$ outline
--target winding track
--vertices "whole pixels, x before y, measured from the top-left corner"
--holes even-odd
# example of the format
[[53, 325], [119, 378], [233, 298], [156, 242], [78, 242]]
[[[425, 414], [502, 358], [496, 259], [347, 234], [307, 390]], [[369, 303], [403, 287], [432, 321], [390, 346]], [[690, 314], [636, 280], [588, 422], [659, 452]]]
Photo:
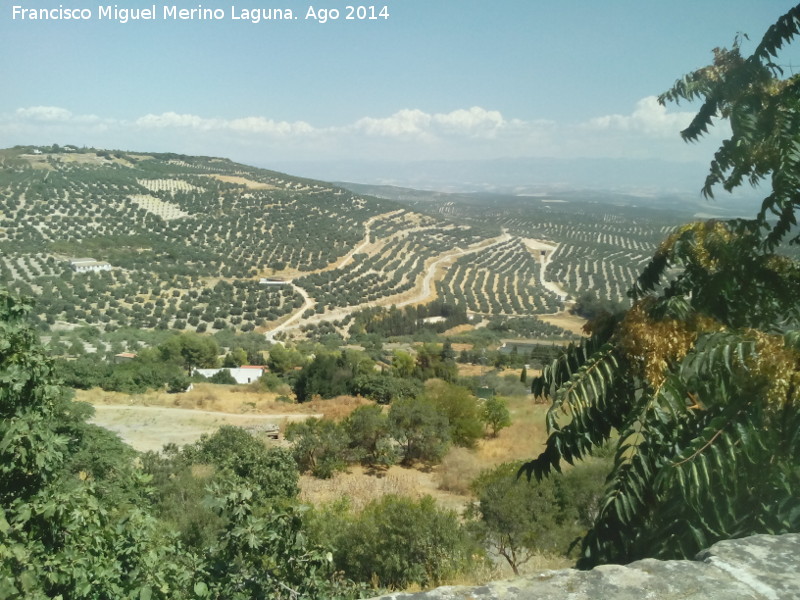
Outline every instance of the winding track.
[[[279, 333], [288, 332], [306, 324], [312, 324], [323, 320], [336, 321], [367, 306], [391, 306], [402, 307], [426, 302], [436, 297], [435, 283], [438, 272], [444, 265], [462, 256], [487, 249], [499, 244], [507, 243], [512, 237], [505, 228], [499, 236], [485, 240], [465, 248], [456, 248], [440, 255], [428, 264], [421, 282], [417, 284], [409, 297], [409, 292], [387, 297], [371, 303], [337, 308], [320, 314], [316, 314], [304, 319], [303, 315], [306, 311], [315, 307], [316, 301], [307, 290], [293, 284], [294, 289], [304, 298], [303, 305], [282, 322], [264, 334], [268, 341], [274, 342]], [[395, 234], [385, 239], [371, 241], [371, 226], [376, 220], [392, 216], [398, 211], [372, 216], [364, 222], [365, 230], [364, 238], [341, 259], [316, 272], [321, 272], [343, 267], [353, 260], [353, 256], [365, 250], [374, 250], [383, 247]], [[544, 256], [540, 264], [540, 280], [543, 287], [556, 295], [564, 302], [569, 294], [558, 282], [547, 280], [546, 276], [552, 252]], [[554, 251], [556, 247], [548, 245], [548, 249]], [[426, 227], [416, 227], [415, 230], [422, 230]]]
[[[424, 302], [435, 296], [434, 283], [438, 271], [443, 264], [465, 255], [489, 248], [495, 245], [507, 242], [512, 237], [504, 230], [501, 235], [478, 243], [466, 248], [457, 248], [444, 253], [428, 264], [422, 282], [418, 283], [412, 296], [408, 297], [408, 292], [394, 296], [390, 296], [368, 304], [370, 306], [389, 306], [393, 305], [400, 307]], [[309, 324], [324, 320], [339, 320], [352, 313], [363, 309], [367, 304], [343, 307], [320, 314], [316, 314], [303, 321], [302, 315], [305, 311], [314, 307], [316, 301], [302, 288], [295, 286], [296, 290], [304, 297], [304, 304], [285, 321], [264, 335], [269, 341], [274, 342], [277, 334], [281, 332], [286, 332], [299, 327], [303, 324]], [[365, 242], [360, 242], [358, 248], [366, 247]], [[352, 256], [356, 251], [352, 251], [347, 255]], [[369, 234], [369, 229], [365, 238], [367, 242]], [[398, 301], [398, 297], [404, 298]], [[387, 215], [377, 215], [381, 217]]]

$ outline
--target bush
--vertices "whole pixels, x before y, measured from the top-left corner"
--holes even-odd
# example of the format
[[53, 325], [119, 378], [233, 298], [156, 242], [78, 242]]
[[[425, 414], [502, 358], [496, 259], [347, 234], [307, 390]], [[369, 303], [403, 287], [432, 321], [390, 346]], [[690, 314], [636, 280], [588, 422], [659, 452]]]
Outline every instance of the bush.
[[536, 552], [568, 554], [593, 523], [603, 492], [603, 483], [611, 463], [605, 459], [579, 464], [565, 474], [536, 481], [518, 477], [520, 463], [507, 463], [484, 473], [473, 482], [473, 489], [478, 497], [478, 504], [471, 513], [479, 519], [473, 526], [476, 534], [480, 536], [487, 548], [501, 556], [508, 562], [515, 574], [519, 574], [519, 567], [530, 559]]
[[222, 369], [210, 376], [207, 380], [211, 383], [218, 384], [233, 385], [238, 384], [236, 380], [231, 374], [229, 369]]
[[417, 395], [422, 391], [422, 387], [418, 381], [413, 379], [405, 379], [388, 375], [373, 373], [375, 374], [362, 375], [354, 379], [350, 387], [353, 394], [363, 396], [381, 404], [388, 404], [399, 398], [409, 398]]
[[343, 423], [349, 441], [349, 445], [354, 459], [359, 460], [365, 465], [378, 466], [390, 466], [398, 460], [398, 452], [390, 436], [388, 418], [379, 405], [366, 405], [357, 408]]
[[425, 396], [447, 420], [449, 424], [450, 437], [455, 445], [472, 448], [483, 435], [484, 427], [480, 408], [476, 397], [471, 394], [467, 388], [456, 386], [440, 380], [429, 380], [425, 386]]
[[414, 584], [426, 587], [435, 586], [458, 574], [467, 572], [476, 565], [474, 556], [482, 554], [459, 520], [455, 512], [439, 508], [430, 496], [417, 500], [391, 495], [371, 503], [359, 514], [354, 516], [326, 513], [317, 516], [317, 521], [323, 519], [329, 522], [323, 527], [317, 527], [317, 535], [323, 534], [331, 537], [323, 542], [335, 548], [334, 559], [337, 568], [354, 581], [374, 584], [395, 589], [402, 589]]
[[267, 448], [264, 443], [239, 427], [224, 425], [211, 435], [205, 435], [192, 446], [187, 446], [182, 453], [189, 462], [210, 464], [217, 468], [231, 473], [255, 490], [258, 498], [294, 498], [297, 493], [298, 473], [294, 462], [288, 450], [278, 447]]
[[450, 440], [450, 431], [448, 419], [438, 411], [435, 405], [428, 399], [420, 397], [416, 398], [399, 399], [392, 404], [388, 417], [390, 431], [393, 438], [400, 444], [403, 464], [409, 465], [417, 461], [432, 463], [438, 462], [447, 450]]
[[496, 437], [501, 429], [508, 427], [511, 423], [510, 413], [507, 407], [505, 400], [496, 396], [492, 396], [484, 401], [482, 412], [482, 417], [487, 428], [491, 429], [491, 433], [492, 437]]
[[345, 430], [335, 422], [328, 420], [312, 418], [301, 422], [290, 423], [286, 430], [285, 436], [287, 440], [294, 442], [291, 451], [295, 461], [301, 472], [310, 472], [315, 476], [321, 478], [329, 478], [337, 471], [346, 469], [348, 458], [346, 454], [348, 446], [348, 439]]

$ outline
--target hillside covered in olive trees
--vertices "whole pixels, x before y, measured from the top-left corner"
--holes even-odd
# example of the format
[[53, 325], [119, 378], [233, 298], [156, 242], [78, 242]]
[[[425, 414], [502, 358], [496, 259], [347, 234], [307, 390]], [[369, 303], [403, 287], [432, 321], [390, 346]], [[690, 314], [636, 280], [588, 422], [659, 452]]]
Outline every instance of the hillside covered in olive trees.
[[[0, 151], [0, 275], [10, 290], [36, 298], [35, 316], [42, 330], [69, 331], [80, 325], [104, 333], [129, 330], [265, 332], [270, 339], [335, 335], [347, 340], [363, 310], [440, 303], [419, 318], [446, 317], [447, 307], [458, 307], [470, 322], [507, 329], [512, 337], [562, 338], [573, 335], [538, 317], [559, 313], [578, 299], [614, 305], [625, 301], [625, 292], [666, 232], [688, 217], [655, 210], [584, 200], [578, 195], [479, 199], [444, 195], [437, 203], [380, 199], [332, 185], [238, 164], [219, 158], [112, 151], [53, 145], [49, 147], [18, 147]], [[75, 259], [92, 259], [94, 267], [78, 268]]]

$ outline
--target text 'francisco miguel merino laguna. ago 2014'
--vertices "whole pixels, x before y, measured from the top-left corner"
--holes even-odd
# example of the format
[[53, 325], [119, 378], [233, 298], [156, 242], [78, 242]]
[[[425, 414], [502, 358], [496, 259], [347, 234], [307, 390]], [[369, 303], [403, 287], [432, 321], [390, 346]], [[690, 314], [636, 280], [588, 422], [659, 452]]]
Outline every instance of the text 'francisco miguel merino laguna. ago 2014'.
[[219, 8], [206, 8], [199, 4], [194, 8], [182, 8], [176, 5], [153, 5], [143, 8], [128, 8], [115, 5], [101, 5], [94, 8], [71, 8], [60, 5], [56, 8], [32, 8], [16, 5], [11, 7], [12, 20], [23, 21], [80, 21], [99, 20], [126, 23], [133, 21], [218, 21], [222, 20], [245, 21], [252, 23], [283, 20], [311, 20], [323, 23], [330, 21], [343, 20], [376, 21], [389, 19], [389, 6], [353, 5], [346, 5], [340, 8], [316, 8], [311, 5], [300, 11], [288, 8], [238, 8], [232, 5], [226, 10]]

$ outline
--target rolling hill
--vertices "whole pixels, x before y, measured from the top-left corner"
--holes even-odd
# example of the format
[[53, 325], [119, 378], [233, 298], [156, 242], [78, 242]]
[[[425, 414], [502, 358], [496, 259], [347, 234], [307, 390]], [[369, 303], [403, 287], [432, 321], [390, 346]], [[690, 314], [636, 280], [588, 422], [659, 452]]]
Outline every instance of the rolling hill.
[[[376, 197], [383, 191], [310, 180], [216, 158], [61, 147], [26, 147], [0, 150], [0, 277], [8, 288], [35, 297], [42, 329], [87, 325], [104, 330], [124, 328], [209, 331], [223, 329], [298, 336], [324, 322], [343, 331], [350, 315], [364, 307], [421, 304], [439, 299], [485, 318], [527, 318], [559, 312], [568, 300], [588, 291], [608, 301], [624, 301], [625, 291], [664, 235], [687, 216], [647, 208], [598, 201], [587, 194], [520, 196], [477, 194], [453, 195], [394, 189], [391, 199]], [[82, 273], [78, 271], [77, 258], [91, 259]]]

